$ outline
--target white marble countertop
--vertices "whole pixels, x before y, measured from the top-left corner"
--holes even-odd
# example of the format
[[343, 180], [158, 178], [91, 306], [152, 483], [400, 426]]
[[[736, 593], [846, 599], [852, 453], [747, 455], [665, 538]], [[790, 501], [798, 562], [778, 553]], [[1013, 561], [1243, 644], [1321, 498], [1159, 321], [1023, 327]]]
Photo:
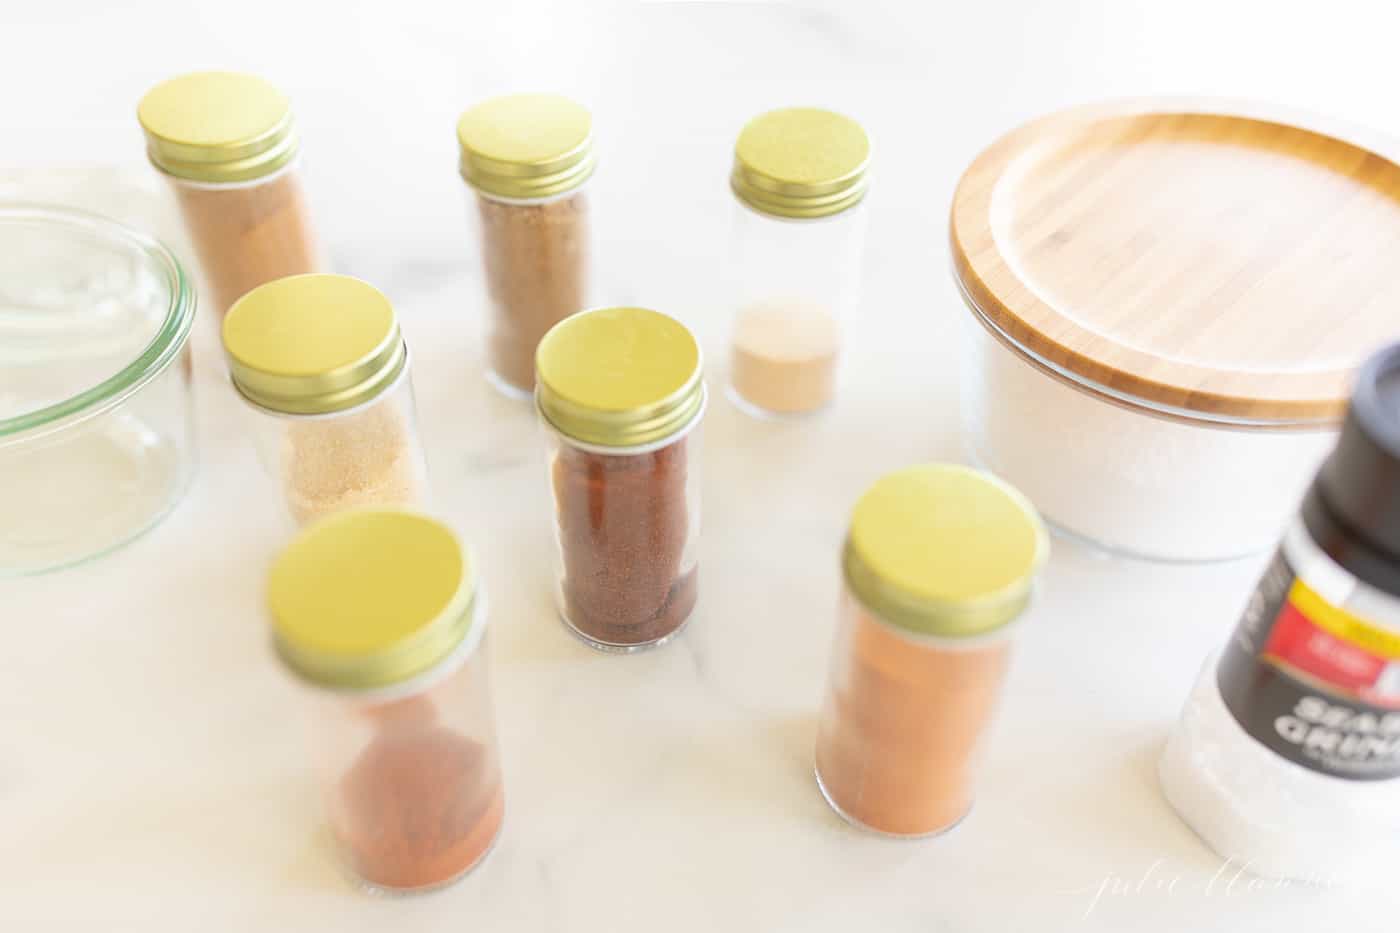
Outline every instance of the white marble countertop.
[[[435, 895], [391, 900], [362, 895], [336, 872], [319, 819], [291, 687], [267, 649], [259, 583], [277, 533], [206, 316], [195, 333], [200, 474], [186, 502], [157, 530], [109, 558], [69, 571], [0, 585], [0, 927], [15, 930], [522, 930], [526, 931], [1394, 929], [1397, 892], [1278, 888], [1220, 863], [1172, 813], [1156, 789], [1155, 759], [1202, 658], [1224, 638], [1261, 562], [1178, 568], [1108, 559], [1059, 539], [986, 759], [978, 806], [962, 826], [941, 839], [907, 844], [859, 834], [828, 810], [811, 780], [812, 742], [834, 620], [838, 548], [850, 503], [878, 473], [915, 460], [959, 459], [956, 336], [963, 312], [947, 275], [943, 212], [962, 165], [998, 132], [1035, 113], [1097, 96], [1199, 93], [1278, 100], [1396, 132], [1394, 18], [1381, 3], [997, 2], [945, 11], [939, 4], [654, 3], [555, 7], [495, 4], [443, 21], [435, 3], [197, 6], [190, 4], [31, 4], [0, 32], [6, 162], [113, 163], [144, 172], [133, 107], [143, 88], [173, 71], [222, 65], [261, 72], [291, 91], [303, 123], [314, 200], [340, 269], [376, 282], [396, 301], [415, 352], [415, 379], [439, 508], [478, 546], [492, 600], [495, 687], [508, 784], [505, 835], [488, 861], [459, 885]], [[728, 147], [747, 115], [785, 102], [819, 102], [861, 117], [878, 144], [865, 308], [846, 395], [827, 417], [798, 424], [753, 423], [718, 399], [707, 416], [701, 608], [686, 633], [665, 649], [625, 659], [591, 652], [564, 631], [549, 605], [547, 497], [530, 411], [492, 396], [480, 377], [479, 318], [454, 165], [452, 120], [467, 101], [511, 88], [566, 89], [594, 106], [602, 146], [598, 214], [607, 300], [670, 310], [700, 333], [721, 383]]]

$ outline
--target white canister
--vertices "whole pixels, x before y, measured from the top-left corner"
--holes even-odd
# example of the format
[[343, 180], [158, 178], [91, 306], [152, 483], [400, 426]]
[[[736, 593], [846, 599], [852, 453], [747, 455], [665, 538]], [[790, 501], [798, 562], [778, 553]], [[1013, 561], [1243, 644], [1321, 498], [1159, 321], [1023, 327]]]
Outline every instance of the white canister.
[[1116, 552], [1182, 561], [1224, 559], [1261, 551], [1275, 542], [1319, 462], [1334, 442], [1353, 369], [1370, 349], [1395, 334], [1400, 289], [1382, 245], [1400, 234], [1400, 166], [1341, 139], [1280, 121], [1178, 108], [1108, 105], [1075, 109], [1029, 123], [992, 144], [967, 169], [954, 196], [950, 228], [955, 277], [969, 310], [963, 382], [963, 411], [970, 452], [979, 464], [1019, 487], [1053, 525]]

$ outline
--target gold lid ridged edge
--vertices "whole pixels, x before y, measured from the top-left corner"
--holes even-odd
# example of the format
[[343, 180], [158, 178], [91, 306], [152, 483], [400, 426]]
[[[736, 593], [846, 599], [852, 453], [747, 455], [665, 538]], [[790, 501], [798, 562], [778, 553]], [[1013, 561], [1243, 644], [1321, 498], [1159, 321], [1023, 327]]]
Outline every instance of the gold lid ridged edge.
[[868, 191], [869, 181], [863, 166], [859, 175], [846, 180], [834, 190], [813, 192], [809, 189], [787, 184], [778, 183], [736, 162], [730, 179], [731, 189], [738, 199], [749, 207], [761, 213], [787, 219], [818, 219], [842, 213], [854, 207], [862, 201]]
[[[310, 649], [302, 650], [281, 635], [273, 612], [272, 640], [274, 651], [293, 674], [316, 686], [335, 690], [366, 691], [395, 686], [427, 673], [454, 654], [479, 622], [476, 617], [481, 602], [473, 555], [455, 530], [436, 519], [431, 519], [449, 532], [459, 551], [463, 575], [456, 591], [436, 617], [417, 633], [389, 650], [366, 657], [334, 658]], [[421, 514], [405, 510], [367, 508], [326, 516], [302, 531], [302, 535], [336, 521], [353, 520], [356, 513], [390, 512]]]
[[[741, 202], [756, 211], [775, 217], [799, 220], [818, 219], [842, 213], [858, 205], [869, 191], [869, 170], [873, 151], [868, 134], [858, 121], [839, 113], [821, 108], [793, 107], [769, 111], [751, 119], [741, 131], [734, 147], [734, 160], [730, 178], [730, 189]], [[747, 161], [744, 155], [745, 136], [767, 121], [799, 114], [839, 122], [860, 133], [863, 149], [861, 160], [840, 176], [813, 182], [781, 180]]]
[[[456, 135], [459, 151], [459, 173], [465, 182], [484, 195], [510, 200], [530, 201], [558, 197], [580, 188], [594, 173], [597, 163], [591, 112], [572, 99], [552, 94], [539, 95], [523, 94], [491, 98], [479, 102], [458, 117]], [[587, 120], [587, 129], [582, 139], [571, 148], [539, 160], [525, 161], [499, 158], [486, 155], [474, 148], [465, 135], [464, 122], [481, 108], [510, 102], [521, 98], [543, 98], [576, 111]]]
[[[628, 448], [648, 445], [685, 431], [702, 415], [707, 401], [707, 392], [703, 377], [704, 369], [703, 351], [692, 333], [676, 320], [695, 345], [696, 359], [693, 370], [681, 386], [663, 399], [639, 408], [620, 412], [605, 411], [570, 401], [550, 386], [544, 376], [544, 368], [540, 363], [540, 355], [552, 333], [581, 315], [619, 309], [613, 308], [595, 308], [580, 312], [556, 324], [541, 340], [536, 352], [537, 383], [535, 393], [536, 410], [543, 421], [562, 435], [580, 443], [612, 448]], [[649, 309], [636, 309], [659, 315]]]
[[580, 188], [594, 173], [597, 163], [596, 153], [592, 149], [592, 135], [582, 145], [578, 161], [549, 172], [535, 172], [538, 166], [527, 166], [491, 159], [462, 150], [459, 162], [459, 171], [464, 181], [483, 194], [510, 200], [526, 201], [549, 198], [567, 194]]
[[682, 433], [703, 413], [708, 398], [701, 368], [697, 366], [696, 372], [682, 388], [664, 400], [640, 410], [641, 414], [630, 412], [616, 413], [606, 412], [569, 402], [546, 388], [542, 380], [536, 386], [536, 407], [543, 420], [557, 432], [575, 441], [596, 446], [622, 449], [648, 445]]
[[882, 578], [863, 558], [849, 533], [842, 545], [842, 572], [849, 589], [859, 602], [887, 623], [917, 635], [952, 638], [968, 638], [988, 634], [1013, 622], [1024, 612], [1032, 600], [1038, 575], [1049, 557], [1050, 547], [1049, 535], [1033, 504], [1018, 490], [996, 477], [983, 474], [984, 479], [996, 485], [1018, 505], [1034, 525], [1035, 551], [1025, 572], [1002, 589], [968, 600], [934, 600], [916, 595]]
[[[181, 142], [162, 135], [149, 125], [142, 111], [150, 92], [137, 106], [137, 117], [146, 139], [148, 160], [159, 170], [175, 178], [205, 184], [232, 184], [256, 180], [275, 173], [293, 161], [298, 154], [300, 141], [289, 101], [284, 113], [273, 126], [255, 136], [230, 143], [204, 144]], [[266, 86], [285, 101], [285, 95], [270, 85]], [[238, 76], [250, 79], [254, 76]]]
[[351, 366], [315, 376], [284, 376], [269, 374], [242, 363], [226, 352], [230, 378], [234, 387], [245, 399], [261, 408], [280, 414], [295, 415], [316, 415], [340, 412], [368, 403], [393, 386], [408, 364], [408, 348], [396, 323], [383, 344], [372, 353]]

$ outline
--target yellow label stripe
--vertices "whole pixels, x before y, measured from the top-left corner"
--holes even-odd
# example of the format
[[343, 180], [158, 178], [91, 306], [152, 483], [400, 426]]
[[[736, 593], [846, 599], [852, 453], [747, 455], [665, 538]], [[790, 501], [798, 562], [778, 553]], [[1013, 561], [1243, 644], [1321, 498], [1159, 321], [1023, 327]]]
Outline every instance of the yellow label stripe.
[[1342, 640], [1353, 644], [1388, 661], [1400, 660], [1400, 634], [1380, 628], [1359, 617], [1329, 603], [1299, 579], [1294, 581], [1289, 594], [1289, 601], [1315, 625]]

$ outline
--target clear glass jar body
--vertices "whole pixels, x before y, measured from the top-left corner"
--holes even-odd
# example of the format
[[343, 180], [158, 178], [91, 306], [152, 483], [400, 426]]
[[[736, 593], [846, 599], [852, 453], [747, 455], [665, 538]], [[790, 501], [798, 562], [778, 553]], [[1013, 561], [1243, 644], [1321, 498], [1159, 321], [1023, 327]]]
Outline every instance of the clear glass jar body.
[[436, 668], [407, 685], [365, 693], [316, 691], [313, 701], [312, 737], [329, 823], [347, 868], [359, 879], [372, 887], [396, 890], [432, 889], [456, 880], [481, 862], [498, 837], [504, 814], [503, 784], [485, 645], [483, 612], [478, 612], [466, 642]]
[[602, 650], [629, 651], [659, 645], [675, 635], [689, 621], [698, 597], [698, 541], [700, 530], [700, 419], [698, 415], [687, 428], [655, 444], [629, 448], [603, 448], [580, 443], [548, 427], [548, 474], [555, 507], [556, 602], [563, 622], [584, 641]]
[[489, 195], [466, 184], [468, 216], [483, 285], [485, 305], [485, 359], [488, 377], [495, 387], [510, 397], [529, 399], [535, 385], [535, 350], [540, 340], [555, 323], [590, 306], [592, 282], [591, 265], [593, 251], [588, 184], [582, 186], [550, 198], [515, 200]]
[[372, 400], [354, 408], [323, 415], [291, 415], [248, 404], [255, 443], [260, 460], [273, 482], [282, 513], [294, 528], [335, 512], [362, 506], [423, 506], [428, 500], [427, 469], [418, 427], [409, 367], [407, 363], [395, 382]]
[[[1317, 884], [1357, 886], [1389, 884], [1400, 845], [1400, 779], [1351, 780], [1314, 770], [1283, 758], [1240, 726], [1221, 693], [1220, 672], [1223, 652], [1217, 650], [1204, 663], [1158, 766], [1163, 793], [1185, 822], [1221, 856], [1260, 876], [1298, 879]], [[1318, 547], [1299, 518], [1288, 529], [1279, 554], [1290, 571], [1332, 605], [1360, 617], [1400, 640], [1400, 600], [1357, 579]], [[1257, 618], [1272, 602], [1262, 594], [1263, 582], [1243, 611], [1263, 624], [1273, 624], [1273, 618]], [[1338, 663], [1346, 663], [1346, 647], [1331, 646], [1326, 632], [1318, 634], [1321, 649], [1337, 653]], [[1367, 731], [1394, 740], [1394, 725], [1383, 722]], [[1322, 680], [1309, 684], [1318, 697], [1332, 699], [1333, 695]], [[1400, 678], [1400, 669], [1392, 665], [1390, 679]]]
[[962, 361], [962, 410], [964, 433], [973, 461], [1021, 489], [1050, 523], [1110, 551], [1161, 560], [1204, 561], [1237, 558], [1273, 546], [1321, 461], [1336, 443], [1336, 427], [1286, 431], [1248, 430], [1154, 416], [1073, 387], [1041, 371], [988, 331], [973, 311], [966, 315]]
[[174, 507], [190, 484], [196, 465], [188, 340], [195, 311], [194, 289], [175, 259], [162, 245], [103, 217], [65, 209], [0, 204], [0, 458], [0, 577], [53, 569], [103, 554], [151, 528]]
[[819, 724], [816, 751], [816, 779], [830, 806], [851, 824], [889, 835], [913, 837], [942, 833], [961, 821], [973, 805], [975, 766], [982, 738], [995, 714], [1008, 665], [1011, 641], [1005, 628], [985, 636], [956, 639], [918, 635], [885, 622], [844, 585], [826, 699]]
[[285, 276], [325, 271], [327, 263], [313, 225], [299, 159], [268, 176], [244, 182], [215, 184], [198, 182], [167, 175], [176, 196], [187, 230], [199, 259], [208, 293], [208, 303], [221, 317], [238, 298], [255, 287]]
[[730, 340], [729, 395], [741, 408], [754, 414], [786, 416], [813, 412], [829, 406], [836, 395], [843, 340], [858, 305], [867, 211], [863, 202], [838, 214], [818, 219], [790, 219], [764, 214], [736, 201], [731, 267], [734, 317]]

